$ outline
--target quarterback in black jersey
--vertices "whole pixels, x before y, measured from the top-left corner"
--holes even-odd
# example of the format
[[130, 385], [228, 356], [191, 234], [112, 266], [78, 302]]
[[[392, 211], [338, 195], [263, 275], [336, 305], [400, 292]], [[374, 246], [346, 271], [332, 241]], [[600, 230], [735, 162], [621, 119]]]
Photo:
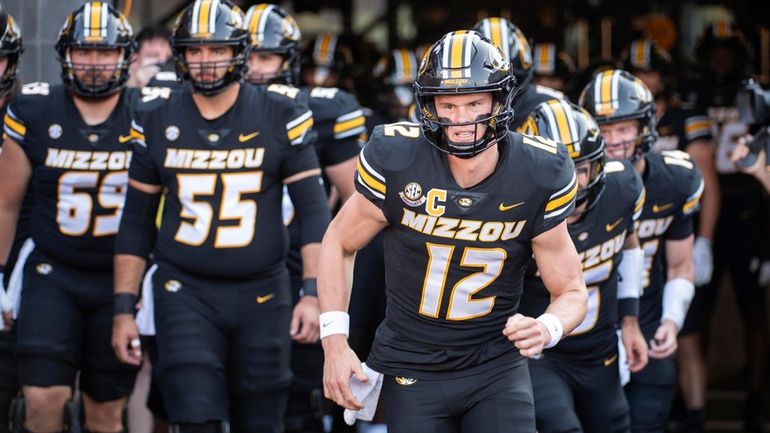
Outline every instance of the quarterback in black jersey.
[[[292, 369], [294, 377], [289, 398], [286, 419], [286, 432], [323, 432], [321, 412], [322, 403], [321, 398], [323, 353], [318, 342], [317, 324], [319, 315], [315, 279], [307, 276], [316, 274], [315, 263], [304, 264], [300, 256], [301, 239], [301, 226], [294, 214], [294, 206], [284, 190], [284, 216], [288, 225], [290, 245], [287, 261], [292, 282], [292, 293], [295, 306], [292, 325]], [[298, 97], [306, 101], [313, 114], [313, 129], [318, 133], [314, 146], [324, 175], [334, 188], [333, 194], [345, 201], [354, 191], [353, 177], [355, 173], [357, 156], [360, 150], [359, 137], [365, 130], [365, 118], [356, 98], [349, 93], [337, 88], [315, 87], [300, 87]], [[246, 22], [251, 44], [246, 79], [254, 85], [271, 86], [298, 85], [300, 70], [300, 30], [292, 16], [277, 5], [263, 3], [251, 7], [246, 14]], [[310, 321], [315, 326], [303, 326]]]
[[[317, 263], [320, 240], [330, 217], [314, 149], [311, 111], [297, 96], [298, 89], [282, 85], [264, 87], [241, 84], [248, 53], [248, 36], [242, 11], [226, 0], [197, 0], [180, 14], [172, 41], [178, 72], [186, 80], [186, 87], [166, 100], [159, 98], [140, 108], [131, 127], [136, 151], [131, 165], [125, 210], [116, 245], [116, 296], [126, 308], [134, 302], [150, 252], [154, 263], [145, 278], [144, 304], [152, 300], [159, 360], [157, 376], [170, 422], [177, 432], [221, 432], [231, 423], [235, 432], [281, 432], [291, 374], [289, 367], [291, 297], [285, 261], [287, 238], [281, 211], [282, 190], [285, 184], [295, 204], [301, 228], [303, 262]], [[137, 338], [137, 327], [130, 310], [116, 309], [113, 342], [121, 361], [137, 364], [141, 355], [131, 340]], [[157, 232], [153, 223], [161, 194], [165, 197], [162, 220]]]
[[649, 344], [649, 363], [643, 371], [632, 374], [626, 392], [631, 411], [631, 428], [634, 432], [663, 431], [669, 413], [675, 381], [675, 366], [672, 356], [677, 348], [677, 334], [682, 327], [694, 291], [692, 253], [693, 243], [692, 216], [697, 209], [704, 186], [703, 180], [688, 154], [680, 151], [665, 152], [661, 154], [648, 152], [656, 138], [654, 119], [655, 105], [651, 92], [638, 78], [623, 70], [607, 70], [596, 75], [583, 90], [579, 102], [596, 119], [606, 143], [609, 158], [630, 160], [645, 182], [646, 201], [636, 229], [645, 256], [643, 282], [643, 294], [640, 300], [640, 322], [642, 331]]
[[[360, 400], [351, 393], [350, 379], [382, 384], [389, 432], [531, 432], [535, 430], [532, 391], [525, 357], [538, 355], [545, 346], [553, 346], [584, 319], [587, 296], [577, 255], [563, 220], [573, 209], [577, 187], [574, 166], [565, 149], [549, 140], [509, 132], [513, 87], [510, 64], [497, 46], [476, 31], [456, 31], [443, 36], [423, 59], [414, 89], [421, 125], [401, 123], [378, 126], [359, 156], [356, 191], [335, 218], [324, 237], [319, 272], [319, 300], [321, 304], [321, 333], [325, 356], [324, 386], [327, 397], [353, 411], [376, 403], [376, 397]], [[347, 343], [348, 323], [347, 309], [355, 251], [363, 247], [377, 232], [385, 230], [386, 286], [388, 295], [386, 319], [379, 327], [366, 367], [375, 372], [370, 377]], [[536, 319], [516, 314], [526, 265], [533, 252], [554, 300], [546, 313]], [[435, 400], [440, 392], [446, 399]]]
[[[28, 235], [28, 224], [31, 201], [28, 193], [20, 211], [12, 248], [4, 265], [0, 267], [0, 311], [4, 316], [0, 325], [0, 433], [8, 433], [10, 405], [19, 388], [17, 366], [14, 355], [15, 331], [12, 327], [12, 301], [6, 291], [15, 260], [22, 244]], [[0, 8], [0, 115], [5, 115], [6, 109], [12, 98], [18, 84], [17, 73], [21, 54], [23, 50], [21, 34], [17, 25], [12, 16]]]
[[473, 29], [483, 34], [502, 50], [506, 58], [511, 62], [513, 74], [516, 80], [516, 90], [513, 100], [513, 117], [511, 123], [511, 128], [521, 133], [523, 123], [539, 103], [554, 99], [567, 99], [562, 92], [547, 87], [531, 83], [534, 70], [532, 53], [530, 45], [527, 39], [520, 29], [507, 19], [499, 17], [484, 18], [474, 25]]
[[[588, 291], [588, 314], [581, 324], [557, 346], [544, 352], [543, 357], [529, 361], [533, 385], [538, 432], [627, 432], [630, 426], [629, 409], [623, 391], [618, 367], [619, 357], [616, 330], [620, 321], [622, 339], [632, 372], [640, 371], [647, 363], [646, 344], [638, 323], [639, 297], [644, 256], [633, 228], [641, 213], [645, 196], [643, 181], [628, 161], [612, 161], [605, 163], [604, 142], [594, 121], [586, 111], [565, 101], [553, 100], [539, 105], [525, 123], [527, 133], [552, 139], [565, 145], [574, 161], [579, 187], [576, 200], [576, 213], [567, 218], [569, 232], [583, 263], [583, 272]], [[551, 300], [533, 258], [527, 271], [519, 312], [533, 317], [543, 313]]]
[[0, 160], [2, 178], [0, 196], [2, 215], [0, 240], [1, 262], [5, 261], [22, 199], [29, 183], [35, 205], [31, 214], [29, 238], [22, 249], [10, 286], [17, 316], [19, 375], [26, 404], [26, 418], [14, 420], [15, 428], [33, 432], [68, 431], [76, 421], [65, 407], [72, 396], [77, 373], [85, 407], [85, 428], [91, 431], [122, 431], [122, 412], [133, 385], [136, 367], [120, 364], [111, 349], [110, 332], [113, 309], [111, 256], [122, 211], [132, 151], [128, 142], [133, 101], [139, 95], [123, 88], [133, 45], [131, 28], [127, 20], [108, 3], [88, 2], [67, 17], [56, 46], [61, 61], [63, 85], [51, 87], [44, 83], [28, 84], [7, 108], [4, 124], [6, 138]]

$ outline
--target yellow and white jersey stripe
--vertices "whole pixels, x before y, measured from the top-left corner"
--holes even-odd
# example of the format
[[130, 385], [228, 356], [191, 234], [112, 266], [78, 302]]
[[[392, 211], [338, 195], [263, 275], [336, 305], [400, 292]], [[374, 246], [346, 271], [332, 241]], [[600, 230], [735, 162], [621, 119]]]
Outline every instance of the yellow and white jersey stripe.
[[216, 16], [220, 2], [219, 0], [196, 0], [193, 6], [193, 11], [191, 27], [190, 31], [193, 36], [205, 36], [214, 34], [216, 31]]
[[338, 117], [335, 121], [333, 129], [335, 139], [341, 139], [358, 135], [366, 131], [365, 122], [365, 117], [362, 110], [359, 109]]
[[709, 118], [703, 115], [695, 115], [697, 116], [692, 116], [685, 119], [685, 135], [688, 141], [692, 141], [701, 138], [707, 138], [712, 136], [711, 128]]
[[89, 2], [84, 5], [84, 10], [83, 14], [84, 18], [84, 36], [87, 41], [103, 41], [107, 36], [107, 27], [109, 22], [108, 5], [103, 2]]
[[555, 43], [540, 43], [535, 45], [534, 52], [534, 74], [549, 75], [554, 73], [556, 69], [556, 55], [557, 51]]
[[570, 209], [574, 201], [578, 189], [578, 185], [576, 177], [573, 172], [573, 176], [566, 186], [561, 189], [550, 196], [549, 200], [546, 205], [544, 218], [547, 219], [557, 217]]
[[4, 133], [8, 136], [12, 138], [19, 143], [22, 143], [26, 134], [26, 127], [22, 120], [8, 107], [5, 114], [4, 119]]
[[313, 123], [312, 111], [309, 110], [304, 113], [287, 124], [286, 127], [288, 138], [291, 144], [294, 145], [302, 143], [305, 136], [312, 127]]
[[363, 151], [359, 154], [359, 158], [357, 164], [357, 170], [356, 181], [370, 192], [374, 196], [382, 200], [385, 200], [386, 188], [386, 184], [385, 177], [373, 169], [372, 167], [367, 161]]
[[696, 211], [699, 207], [700, 200], [704, 189], [705, 184], [702, 178], [700, 178], [699, 186], [695, 192], [687, 198], [682, 208], [683, 215], [689, 215]]

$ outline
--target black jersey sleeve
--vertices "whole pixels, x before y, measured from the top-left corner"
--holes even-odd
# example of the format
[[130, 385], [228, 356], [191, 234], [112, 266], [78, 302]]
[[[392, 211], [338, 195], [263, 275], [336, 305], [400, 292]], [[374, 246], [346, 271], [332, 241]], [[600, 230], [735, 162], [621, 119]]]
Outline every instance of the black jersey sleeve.
[[684, 137], [685, 148], [694, 141], [699, 140], [712, 140], [712, 134], [709, 118], [704, 114], [691, 111], [688, 111], [684, 121]]
[[387, 190], [387, 176], [384, 166], [387, 155], [387, 147], [382, 132], [382, 126], [376, 126], [370, 139], [364, 147], [360, 151], [357, 164], [357, 171], [355, 177], [355, 186], [358, 192], [363, 195], [374, 204], [385, 211], [385, 201]]
[[[35, 82], [24, 85], [15, 96], [12, 102], [8, 105], [4, 118], [4, 136], [9, 137], [18, 143], [22, 148], [29, 159], [35, 161], [35, 150], [41, 151], [42, 148], [34, 149], [31, 142], [27, 140], [35, 128], [41, 126], [35, 125], [35, 121], [40, 115], [42, 110], [51, 109], [56, 109], [61, 110], [65, 107], [49, 107], [45, 100], [49, 98], [50, 91], [50, 87], [48, 83], [42, 82]], [[43, 132], [37, 131], [43, 134], [51, 134], [47, 131]], [[51, 128], [52, 126], [45, 125], [46, 128]]]
[[313, 112], [314, 126], [318, 134], [317, 148], [320, 162], [323, 167], [333, 166], [348, 160], [356, 156], [360, 150], [359, 138], [366, 130], [364, 113], [355, 97], [349, 93], [336, 88], [312, 88], [309, 94], [309, 103]]
[[536, 136], [522, 135], [522, 141], [524, 148], [532, 148], [530, 153], [537, 156], [530, 167], [531, 178], [542, 190], [543, 199], [540, 203], [533, 226], [532, 233], [533, 238], [547, 231], [556, 226], [569, 216], [574, 210], [578, 185], [573, 162], [565, 146], [558, 145], [550, 140]]
[[678, 151], [662, 152], [664, 164], [671, 170], [676, 182], [673, 184], [681, 190], [679, 191], [681, 198], [679, 205], [680, 207], [674, 215], [674, 220], [665, 235], [666, 239], [677, 240], [685, 239], [693, 233], [693, 216], [699, 208], [700, 201], [704, 188], [704, 181], [694, 163], [686, 153]]
[[274, 84], [267, 87], [266, 96], [266, 101], [269, 106], [268, 110], [273, 113], [272, 139], [279, 144], [282, 155], [281, 175], [283, 179], [308, 170], [319, 168], [318, 159], [312, 146], [316, 138], [316, 133], [313, 129], [313, 116], [305, 98], [299, 97], [299, 89], [289, 86]]

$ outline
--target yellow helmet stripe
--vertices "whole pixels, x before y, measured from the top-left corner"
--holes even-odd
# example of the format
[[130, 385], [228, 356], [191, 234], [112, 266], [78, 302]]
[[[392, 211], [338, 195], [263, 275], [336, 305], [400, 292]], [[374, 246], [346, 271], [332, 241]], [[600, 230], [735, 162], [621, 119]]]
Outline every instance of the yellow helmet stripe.
[[555, 56], [556, 48], [554, 43], [543, 43], [536, 45], [534, 63], [536, 72], [544, 74], [549, 74], [554, 72], [555, 68]]
[[332, 34], [325, 34], [316, 39], [316, 43], [314, 49], [314, 54], [316, 61], [319, 65], [327, 65], [331, 63], [336, 45], [336, 36]]
[[594, 82], [594, 95], [595, 111], [597, 115], [606, 115], [614, 112], [617, 108], [618, 101], [617, 94], [617, 82], [620, 72], [616, 70], [607, 70], [597, 75]]
[[529, 67], [532, 63], [532, 51], [528, 41], [521, 31], [517, 29], [514, 35], [513, 34], [517, 46], [519, 47], [518, 52], [519, 60], [523, 68]]
[[562, 101], [553, 99], [547, 102], [547, 104], [550, 109], [544, 110], [552, 125], [552, 129], [557, 133], [558, 141], [565, 145], [571, 145], [576, 141], [574, 132], [570, 120], [573, 120], [570, 112], [568, 112], [568, 108], [564, 107]]
[[250, 34], [255, 35], [261, 40], [263, 31], [261, 31], [264, 24], [260, 23], [263, 15], [266, 16], [265, 10], [271, 5], [264, 3], [257, 5], [250, 9], [246, 18], [246, 22], [248, 23], [248, 30]]
[[503, 49], [502, 28], [502, 24], [499, 18], [495, 17], [489, 19], [490, 23], [489, 22], [490, 32], [490, 38], [493, 43], [497, 46]]
[[730, 27], [726, 21], [719, 20], [714, 25], [714, 35], [718, 38], [726, 38], [730, 36]]
[[645, 68], [649, 66], [650, 51], [651, 47], [649, 41], [645, 40], [637, 40], [632, 42], [631, 49], [632, 54], [631, 58], [633, 66]]

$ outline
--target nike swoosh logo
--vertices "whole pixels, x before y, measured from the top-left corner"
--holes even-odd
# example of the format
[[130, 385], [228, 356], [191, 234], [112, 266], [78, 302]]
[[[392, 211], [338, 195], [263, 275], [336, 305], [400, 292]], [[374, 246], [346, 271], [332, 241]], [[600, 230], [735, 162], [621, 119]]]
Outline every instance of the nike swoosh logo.
[[132, 139], [131, 135], [123, 136], [125, 135], [120, 135], [118, 139], [120, 143], [125, 143], [131, 140]]
[[604, 366], [607, 367], [614, 363], [615, 361], [618, 357], [617, 353], [616, 355], [614, 355], [610, 358], [607, 359], [603, 361]]
[[504, 212], [510, 210], [519, 206], [523, 205], [526, 202], [513, 203], [515, 204], [509, 205], [505, 205], [505, 204], [501, 202], [499, 206], [499, 210]]
[[250, 134], [240, 134], [238, 138], [239, 142], [245, 142], [250, 140], [256, 137], [260, 134], [260, 131], [257, 131]]
[[326, 322], [328, 323], [324, 323], [323, 322], [322, 327], [325, 328], [331, 324], [333, 322]]
[[611, 232], [622, 222], [622, 218], [619, 218], [618, 220], [611, 224], [606, 224], [606, 226], [605, 227], [607, 232]]
[[256, 300], [258, 304], [261, 304], [266, 302], [274, 298], [275, 295], [272, 293], [264, 296], [258, 296]]
[[673, 207], [673, 203], [666, 203], [668, 204], [660, 205], [654, 204], [652, 208], [653, 212], [654, 213], [658, 213]]

